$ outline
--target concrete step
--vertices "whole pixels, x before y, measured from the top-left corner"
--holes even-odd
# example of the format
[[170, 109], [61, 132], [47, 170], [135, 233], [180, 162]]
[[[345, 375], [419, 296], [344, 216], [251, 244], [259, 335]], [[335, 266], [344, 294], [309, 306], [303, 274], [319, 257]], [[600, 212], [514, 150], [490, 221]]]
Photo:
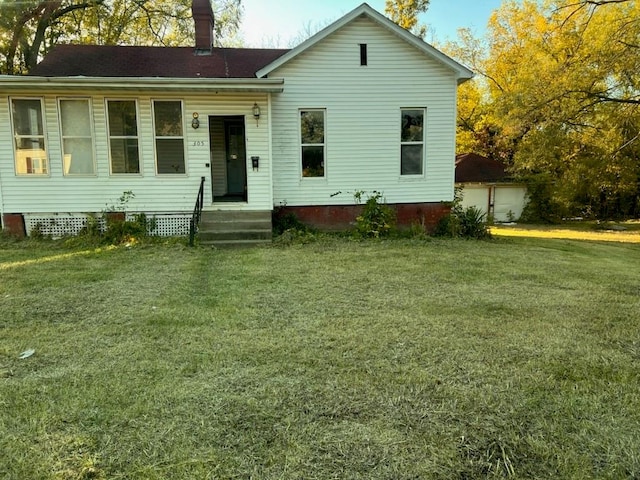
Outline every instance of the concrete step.
[[241, 230], [215, 231], [207, 230], [200, 230], [199, 237], [201, 243], [207, 241], [219, 241], [242, 240], [271, 240], [272, 236], [272, 231], [263, 229], [243, 229]]
[[224, 241], [220, 240], [212, 241], [201, 241], [200, 245], [213, 247], [218, 248], [237, 248], [250, 247], [270, 244], [272, 240], [256, 239], [250, 240], [232, 240]]
[[199, 244], [204, 245], [210, 245], [218, 247], [247, 246], [270, 243], [272, 235], [271, 211], [219, 210], [202, 211], [201, 221], [198, 234]]

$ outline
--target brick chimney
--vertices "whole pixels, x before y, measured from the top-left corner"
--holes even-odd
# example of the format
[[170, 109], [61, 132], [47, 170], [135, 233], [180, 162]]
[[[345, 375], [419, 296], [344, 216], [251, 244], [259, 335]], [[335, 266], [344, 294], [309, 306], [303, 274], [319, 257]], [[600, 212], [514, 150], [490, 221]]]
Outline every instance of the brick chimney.
[[202, 53], [211, 53], [214, 41], [214, 33], [213, 29], [214, 25], [214, 16], [210, 1], [211, 0], [192, 0], [192, 14], [195, 25], [195, 47], [197, 52]]

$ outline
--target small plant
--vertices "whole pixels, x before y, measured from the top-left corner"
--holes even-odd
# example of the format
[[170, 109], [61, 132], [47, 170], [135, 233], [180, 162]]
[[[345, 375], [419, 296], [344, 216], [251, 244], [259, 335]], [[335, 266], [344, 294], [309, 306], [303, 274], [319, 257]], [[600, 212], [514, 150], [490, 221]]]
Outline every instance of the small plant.
[[462, 207], [462, 189], [456, 187], [450, 213], [441, 219], [438, 223], [434, 232], [436, 236], [444, 236], [483, 239], [491, 236], [486, 223], [486, 216], [481, 210], [474, 206]]
[[[380, 192], [373, 191], [368, 197], [363, 207], [362, 213], [356, 217], [356, 234], [361, 237], [374, 238], [378, 238], [388, 236], [392, 231], [395, 226], [395, 211], [390, 207], [384, 203], [384, 198]], [[363, 191], [355, 191], [354, 196], [355, 204], [361, 204], [363, 195], [367, 193]]]
[[274, 208], [272, 219], [272, 227], [274, 235], [281, 235], [285, 232], [293, 230], [297, 230], [301, 232], [305, 232], [309, 231], [309, 228], [299, 220], [295, 214], [286, 211], [286, 202], [282, 202], [280, 206]]

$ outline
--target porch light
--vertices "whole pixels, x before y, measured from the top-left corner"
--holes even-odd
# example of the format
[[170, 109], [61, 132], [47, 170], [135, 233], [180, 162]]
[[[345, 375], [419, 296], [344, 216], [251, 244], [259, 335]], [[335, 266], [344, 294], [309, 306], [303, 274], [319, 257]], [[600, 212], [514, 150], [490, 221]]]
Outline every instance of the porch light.
[[256, 103], [254, 103], [254, 105], [252, 109], [253, 115], [256, 121], [256, 126], [258, 126], [259, 120], [261, 113], [261, 111], [259, 105]]
[[191, 124], [192, 128], [197, 129], [198, 129], [200, 125], [199, 118], [198, 119], [199, 115], [197, 112], [194, 112], [192, 116], [193, 116], [193, 118]]

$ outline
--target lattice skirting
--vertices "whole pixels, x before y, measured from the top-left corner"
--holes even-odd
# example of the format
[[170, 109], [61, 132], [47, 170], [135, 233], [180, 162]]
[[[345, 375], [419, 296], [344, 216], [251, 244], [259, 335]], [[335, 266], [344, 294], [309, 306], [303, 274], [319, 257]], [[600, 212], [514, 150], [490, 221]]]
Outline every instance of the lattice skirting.
[[[89, 214], [60, 213], [58, 214], [23, 214], [27, 236], [36, 231], [43, 235], [54, 237], [75, 236], [86, 226]], [[145, 213], [150, 224], [156, 226], [147, 233], [154, 236], [185, 236], [189, 234], [190, 215], [182, 213], [165, 213], [159, 214]], [[106, 226], [106, 222], [101, 216], [96, 215], [100, 226], [103, 231]], [[134, 220], [136, 213], [127, 213], [127, 220]]]

